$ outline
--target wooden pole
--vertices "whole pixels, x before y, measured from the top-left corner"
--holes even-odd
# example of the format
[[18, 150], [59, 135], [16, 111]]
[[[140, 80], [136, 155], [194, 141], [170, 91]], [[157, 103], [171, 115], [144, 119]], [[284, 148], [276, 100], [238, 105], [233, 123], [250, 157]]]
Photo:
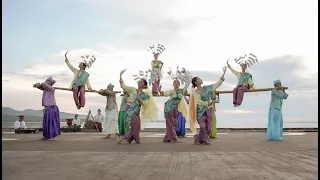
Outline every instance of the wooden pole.
[[[275, 88], [262, 88], [258, 89], [253, 89], [247, 90], [244, 92], [255, 92], [270, 91], [274, 89]], [[233, 93], [233, 91], [231, 90], [227, 90], [229, 91], [216, 91], [216, 94], [222, 94]], [[284, 89], [288, 89], [288, 87], [283, 87]]]
[[[56, 87], [52, 87], [58, 90], [72, 91], [72, 89], [68, 88]], [[99, 93], [101, 91], [93, 90], [85, 90], [85, 92]], [[116, 93], [121, 93], [121, 91], [113, 91]], [[36, 88], [34, 83], [33, 87]]]
[[[259, 89], [254, 89], [244, 91], [246, 92], [257, 92], [270, 91], [275, 88], [261, 88]], [[231, 90], [225, 90], [223, 91], [216, 91], [216, 94], [224, 94], [233, 93], [233, 91]], [[154, 95], [154, 97], [161, 97], [161, 95]], [[185, 94], [185, 96], [190, 96], [190, 94]], [[284, 89], [288, 89], [288, 87], [283, 87]], [[123, 94], [120, 95], [123, 96]]]

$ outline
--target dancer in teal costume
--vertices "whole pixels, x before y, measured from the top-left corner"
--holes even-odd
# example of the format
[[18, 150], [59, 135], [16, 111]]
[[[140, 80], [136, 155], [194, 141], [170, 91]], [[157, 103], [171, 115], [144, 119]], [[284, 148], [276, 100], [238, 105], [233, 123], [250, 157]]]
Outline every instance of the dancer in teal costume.
[[283, 99], [287, 99], [288, 98], [288, 94], [286, 93], [284, 88], [282, 87], [280, 79], [273, 82], [275, 87], [272, 91], [271, 94], [271, 99], [268, 117], [267, 140], [271, 141], [276, 141], [283, 140], [283, 122], [282, 109]]

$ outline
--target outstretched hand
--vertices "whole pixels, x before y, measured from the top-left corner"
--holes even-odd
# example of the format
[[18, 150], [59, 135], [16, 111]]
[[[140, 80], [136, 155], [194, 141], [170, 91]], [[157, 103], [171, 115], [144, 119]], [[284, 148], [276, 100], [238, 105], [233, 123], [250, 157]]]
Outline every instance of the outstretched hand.
[[226, 62], [229, 67], [230, 65], [229, 64], [229, 60], [230, 60], [229, 58]]
[[41, 84], [40, 83], [36, 83], [35, 85], [34, 83], [34, 87], [39, 88], [40, 88]]
[[123, 75], [126, 70], [127, 69], [123, 69], [120, 73], [120, 76]]
[[223, 73], [221, 77], [220, 78], [223, 82], [225, 80], [224, 76], [226, 72], [227, 69], [225, 65], [222, 69], [223, 69]]
[[226, 72], [227, 68], [225, 65], [224, 67], [222, 67], [224, 74]]
[[65, 54], [65, 61], [68, 61], [67, 54], [68, 54], [68, 50]]

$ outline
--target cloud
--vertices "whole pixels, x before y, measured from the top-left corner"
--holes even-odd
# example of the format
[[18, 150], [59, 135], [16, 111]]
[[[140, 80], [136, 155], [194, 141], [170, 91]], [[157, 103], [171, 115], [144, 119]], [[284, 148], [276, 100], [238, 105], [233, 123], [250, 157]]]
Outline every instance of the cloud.
[[[73, 12], [87, 12], [73, 15], [71, 22], [59, 18], [68, 16], [69, 11], [61, 11], [60, 16], [53, 16], [57, 19], [56, 24], [34, 23], [44, 21], [36, 15], [23, 21], [23, 31], [7, 31], [6, 38], [8, 46], [4, 52], [4, 70], [2, 80], [3, 105], [19, 109], [31, 108], [36, 109], [41, 109], [41, 91], [32, 88], [32, 84], [43, 81], [50, 75], [57, 80], [56, 86], [69, 88], [73, 75], [64, 62], [64, 52], [70, 50], [69, 59], [74, 66], [78, 65], [81, 54], [96, 54], [97, 60], [89, 70], [92, 87], [98, 90], [107, 86], [110, 82], [115, 84], [115, 90], [120, 90], [119, 82], [119, 71], [126, 68], [127, 72], [123, 75], [126, 85], [137, 86], [132, 76], [139, 70], [145, 70], [149, 68], [152, 55], [144, 49], [151, 44], [160, 43], [166, 46], [167, 50], [159, 57], [164, 63], [164, 71], [171, 67], [182, 66], [191, 71], [193, 75], [201, 77], [205, 84], [213, 83], [219, 80], [222, 73], [221, 67], [225, 65], [227, 59], [248, 53], [253, 53], [257, 55], [260, 62], [250, 69], [257, 88], [273, 87], [273, 80], [281, 79], [284, 85], [289, 87], [289, 99], [284, 102], [284, 115], [290, 117], [300, 117], [307, 121], [317, 119], [318, 87], [318, 70], [317, 65], [318, 55], [317, 12], [316, 1], [274, 1], [278, 6], [272, 5], [274, 0], [262, 3], [251, 0], [241, 1], [215, 1], [205, 0], [200, 3], [193, 3], [180, 0], [172, 2], [168, 0], [158, 1], [143, 0], [138, 2], [124, 1], [94, 0], [90, 1], [80, 0]], [[256, 112], [243, 116], [224, 112], [232, 107], [232, 94], [220, 94], [221, 103], [217, 104], [218, 126], [223, 125], [227, 122], [235, 125], [248, 124], [257, 125], [266, 121], [270, 98], [270, 92], [261, 92], [256, 96], [246, 92], [242, 107], [237, 108], [238, 112], [252, 111]], [[57, 91], [56, 97], [61, 111], [72, 112], [78, 112], [74, 105], [71, 92]], [[90, 109], [94, 110], [105, 106], [105, 98], [93, 93], [87, 93], [87, 106], [79, 112], [85, 113]], [[228, 71], [226, 75], [226, 80], [219, 89], [224, 90], [232, 90], [237, 81], [236, 77]], [[165, 74], [162, 84], [163, 90], [168, 90], [172, 88], [172, 80]], [[156, 98], [158, 105], [162, 107], [167, 98]], [[29, 38], [32, 37], [46, 37], [46, 41], [51, 42], [44, 48], [42, 38]], [[19, 29], [11, 23], [5, 25], [11, 29]], [[51, 18], [47, 13], [38, 16], [45, 19]], [[51, 3], [51, 12], [53, 7], [59, 7], [59, 3]], [[230, 62], [235, 69], [239, 68], [234, 62]], [[163, 120], [163, 112], [159, 112], [159, 118]], [[31, 8], [24, 8], [29, 11], [39, 12]], [[16, 46], [16, 44], [25, 44], [29, 46]], [[62, 33], [60, 27], [67, 27]], [[24, 59], [23, 63], [15, 59]], [[6, 21], [11, 22], [7, 15]], [[32, 53], [36, 50], [37, 54]]]

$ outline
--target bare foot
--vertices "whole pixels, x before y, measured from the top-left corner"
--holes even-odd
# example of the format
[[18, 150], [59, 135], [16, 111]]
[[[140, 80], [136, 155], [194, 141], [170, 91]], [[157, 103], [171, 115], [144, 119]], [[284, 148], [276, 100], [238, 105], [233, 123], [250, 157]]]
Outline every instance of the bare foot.
[[124, 139], [125, 138], [121, 138], [118, 140], [118, 144], [121, 144]]
[[108, 135], [102, 138], [103, 139], [110, 139], [111, 137], [111, 135]]
[[200, 144], [196, 139], [196, 135], [194, 135], [194, 144], [199, 145]]

